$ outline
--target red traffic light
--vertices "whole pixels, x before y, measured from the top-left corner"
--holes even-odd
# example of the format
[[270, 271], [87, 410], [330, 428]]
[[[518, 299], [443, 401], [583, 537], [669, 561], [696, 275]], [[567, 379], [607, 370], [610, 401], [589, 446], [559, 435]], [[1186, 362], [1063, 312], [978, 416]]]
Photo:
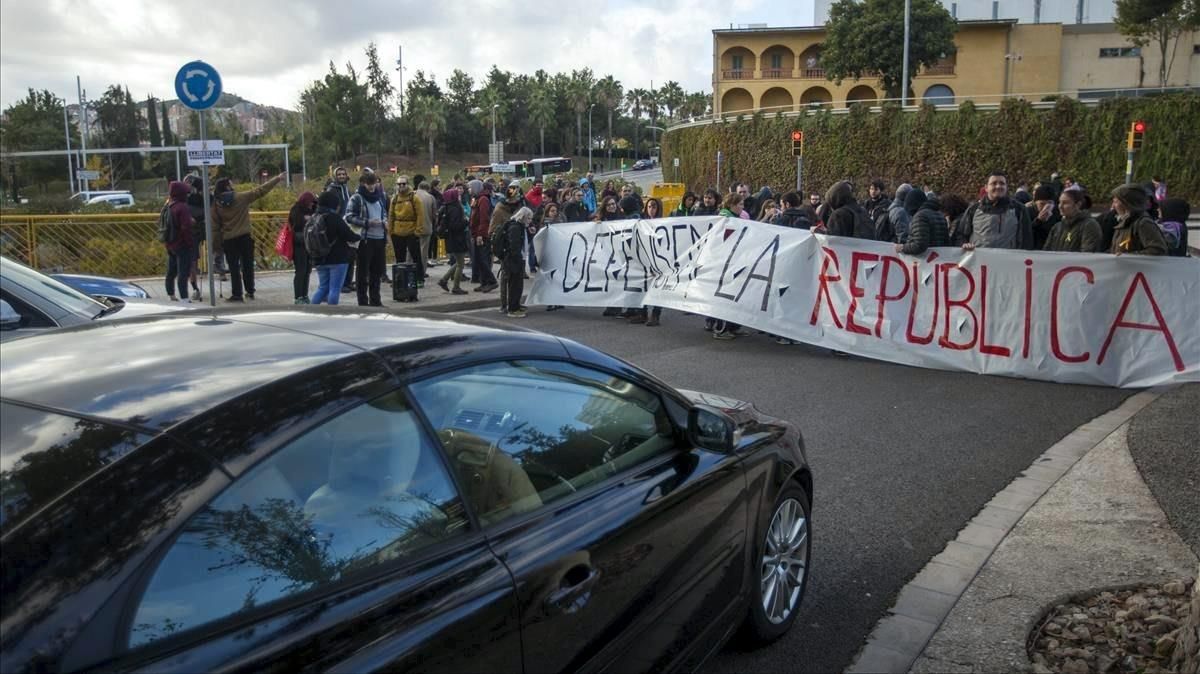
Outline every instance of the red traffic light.
[[791, 139], [794, 141], [803, 141], [803, 132], [799, 130], [794, 130], [791, 135]]
[[1135, 133], [1144, 133], [1147, 128], [1146, 122], [1139, 120], [1134, 122], [1133, 123], [1132, 128]]

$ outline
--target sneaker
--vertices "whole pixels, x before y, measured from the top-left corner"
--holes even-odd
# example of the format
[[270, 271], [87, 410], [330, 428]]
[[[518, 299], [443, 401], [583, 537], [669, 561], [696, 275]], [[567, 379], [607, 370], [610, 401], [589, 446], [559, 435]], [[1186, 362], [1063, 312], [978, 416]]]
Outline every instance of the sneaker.
[[225, 299], [226, 302], [237, 303], [244, 303], [244, 299], [239, 296], [231, 296]]
[[643, 314], [636, 314], [628, 317], [628, 322], [631, 324], [643, 324], [647, 322], [647, 317]]
[[565, 308], [565, 305], [548, 305], [544, 310], [548, 312], [555, 311]]
[[736, 339], [737, 335], [735, 333], [727, 331], [722, 331], [718, 332], [714, 331], [713, 334], [714, 339], [726, 341]]
[[203, 301], [203, 296], [201, 292], [197, 290], [197, 291], [193, 292], [192, 298], [191, 299], [195, 301]]
[[307, 304], [307, 303], [304, 298], [295, 298], [293, 304], [296, 305], [300, 305]]
[[493, 291], [499, 288], [499, 284], [495, 283], [491, 283], [493, 284], [488, 284], [481, 287], [480, 292], [484, 293], [488, 293]]
[[173, 301], [178, 301], [178, 298], [174, 295], [169, 295], [168, 297], [169, 301], [175, 302]]
[[445, 291], [449, 292], [450, 290], [448, 286], [448, 282], [444, 279], [437, 282], [437, 285]]
[[255, 299], [255, 293], [249, 290], [246, 294], [246, 298], [251, 300]]
[[511, 311], [505, 314], [510, 318], [524, 318], [528, 315], [525, 310], [518, 310], [516, 311]]
[[622, 309], [613, 307], [609, 307], [603, 311], [602, 316], [607, 317], [621, 317], [623, 313]]
[[774, 341], [778, 344], [783, 345], [794, 345], [798, 343], [796, 341], [783, 337], [776, 337]]
[[450, 291], [452, 295], [469, 295], [468, 291], [464, 290], [460, 288], [455, 288]]
[[715, 325], [715, 319], [706, 318], [704, 322], [704, 330], [708, 332], [713, 332]]
[[654, 317], [650, 317], [645, 322], [646, 327], [658, 327], [660, 324], [660, 320]]
[[421, 289], [425, 287], [425, 285], [424, 281], [419, 281], [415, 284], [417, 289]]

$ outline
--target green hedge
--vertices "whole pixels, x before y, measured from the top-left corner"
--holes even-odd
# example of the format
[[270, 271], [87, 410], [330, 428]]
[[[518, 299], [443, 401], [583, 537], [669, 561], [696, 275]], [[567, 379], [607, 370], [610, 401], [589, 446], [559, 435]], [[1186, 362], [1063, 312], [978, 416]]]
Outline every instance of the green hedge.
[[1135, 168], [1135, 180], [1141, 182], [1161, 173], [1171, 194], [1200, 205], [1200, 94], [1189, 93], [1150, 97], [1110, 99], [1091, 109], [1070, 98], [1059, 98], [1052, 110], [1037, 111], [1026, 101], [1006, 100], [998, 112], [981, 112], [968, 100], [956, 111], [938, 112], [928, 105], [913, 113], [903, 113], [893, 105], [874, 115], [861, 105], [852, 106], [848, 114], [833, 115], [828, 109], [811, 111], [800, 117], [765, 119], [760, 113], [726, 117], [726, 122], [671, 131], [664, 136], [662, 146], [664, 167], [679, 157], [681, 178], [695, 191], [716, 184], [716, 153], [723, 152], [721, 184], [724, 189], [732, 179], [785, 191], [795, 186], [795, 160], [791, 153], [790, 131], [797, 126], [805, 131], [804, 190], [824, 190], [839, 179], [852, 179], [863, 193], [869, 180], [882, 177], [893, 187], [903, 181], [930, 185], [935, 189], [973, 198], [990, 170], [1007, 171], [1011, 184], [1034, 183], [1056, 169], [1079, 180], [1103, 204], [1103, 195], [1124, 181], [1126, 135], [1132, 120], [1143, 119], [1150, 125]]

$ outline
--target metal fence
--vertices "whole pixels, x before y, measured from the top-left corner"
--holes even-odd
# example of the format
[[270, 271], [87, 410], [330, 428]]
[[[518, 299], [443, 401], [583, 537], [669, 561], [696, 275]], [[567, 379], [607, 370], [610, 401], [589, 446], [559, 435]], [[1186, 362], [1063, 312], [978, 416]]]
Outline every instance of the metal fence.
[[[148, 277], [166, 275], [167, 255], [162, 243], [158, 241], [158, 213], [128, 213], [128, 214], [0, 215], [0, 254], [33, 268], [49, 272], [75, 273], [124, 278]], [[292, 261], [275, 254], [275, 243], [280, 230], [288, 215], [287, 211], [251, 211], [251, 221], [256, 269], [263, 271], [293, 269]], [[437, 258], [446, 257], [445, 241], [437, 242]], [[389, 264], [395, 260], [390, 245], [386, 257]], [[203, 255], [199, 266], [206, 267]]]
[[[127, 214], [65, 215], [0, 215], [0, 254], [36, 269], [117, 277], [161, 276], [166, 273], [167, 257], [163, 244], [157, 240], [158, 213], [131, 213]], [[263, 270], [290, 269], [292, 262], [275, 254], [275, 240], [288, 215], [286, 211], [259, 211], [250, 213], [257, 269]]]

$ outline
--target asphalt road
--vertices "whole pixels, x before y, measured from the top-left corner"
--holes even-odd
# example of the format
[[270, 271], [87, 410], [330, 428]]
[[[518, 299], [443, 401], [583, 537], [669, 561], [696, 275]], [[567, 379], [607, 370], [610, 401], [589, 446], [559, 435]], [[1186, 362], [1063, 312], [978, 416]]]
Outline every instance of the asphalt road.
[[847, 667], [878, 619], [887, 611], [901, 587], [923, 567], [983, 505], [1052, 444], [1078, 426], [1120, 404], [1129, 391], [926, 370], [856, 358], [839, 358], [813, 346], [781, 346], [759, 334], [719, 343], [702, 330], [702, 319], [667, 310], [662, 328], [650, 328], [600, 316], [601, 310], [576, 308], [550, 313], [534, 306], [522, 325], [580, 341], [630, 361], [680, 387], [713, 392], [752, 401], [765, 412], [797, 422], [803, 430], [815, 478], [813, 523], [814, 553], [811, 582], [798, 620], [789, 634], [769, 647], [744, 653], [728, 647], [706, 666], [707, 672], [833, 672]]
[[1140, 473], [1167, 516], [1173, 528], [1196, 553], [1200, 556], [1200, 463], [1197, 459], [1197, 439], [1200, 435], [1200, 384], [1189, 384], [1168, 392], [1134, 417], [1131, 422], [1128, 434], [1128, 446]]

